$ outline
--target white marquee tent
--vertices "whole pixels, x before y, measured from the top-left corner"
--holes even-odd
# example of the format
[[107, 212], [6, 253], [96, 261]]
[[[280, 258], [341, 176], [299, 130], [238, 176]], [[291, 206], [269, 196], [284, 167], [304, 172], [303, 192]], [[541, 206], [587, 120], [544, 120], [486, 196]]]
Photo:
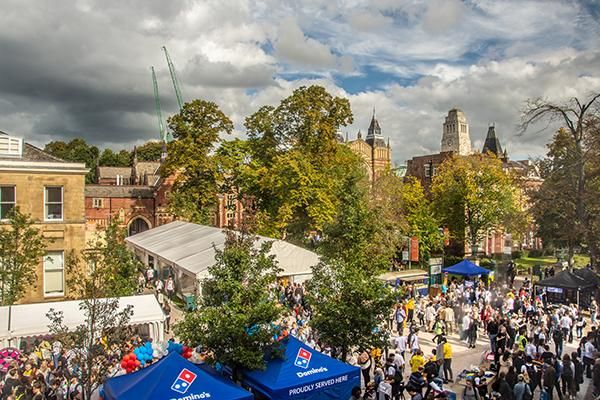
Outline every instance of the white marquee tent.
[[[73, 329], [85, 322], [85, 317], [80, 309], [80, 300], [52, 302], [5, 306], [0, 307], [0, 343], [5, 347], [10, 345], [18, 347], [18, 343], [22, 338], [49, 335], [48, 326], [50, 322], [46, 315], [52, 309], [63, 313], [64, 323], [69, 329]], [[128, 306], [132, 306], [133, 315], [130, 320], [130, 326], [144, 326], [149, 337], [156, 341], [164, 341], [164, 326], [165, 316], [160, 305], [153, 294], [147, 295], [131, 296], [119, 298], [119, 311]]]
[[[180, 291], [190, 290], [200, 280], [208, 277], [208, 268], [215, 264], [215, 248], [224, 249], [225, 235], [222, 229], [180, 221], [175, 221], [126, 238], [128, 245], [146, 265], [153, 265], [162, 274], [165, 267], [173, 268]], [[316, 253], [310, 251], [284, 241], [259, 236], [258, 245], [267, 241], [273, 241], [270, 254], [274, 254], [281, 270], [280, 277], [286, 277], [296, 282], [305, 280], [311, 276], [311, 267], [319, 263], [319, 259]]]

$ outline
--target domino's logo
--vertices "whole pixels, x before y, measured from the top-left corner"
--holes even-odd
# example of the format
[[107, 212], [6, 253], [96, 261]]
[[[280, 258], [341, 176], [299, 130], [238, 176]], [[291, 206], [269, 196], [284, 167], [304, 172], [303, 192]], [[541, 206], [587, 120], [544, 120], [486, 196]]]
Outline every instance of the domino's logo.
[[197, 376], [196, 374], [184, 368], [179, 374], [174, 382], [171, 387], [172, 390], [181, 394], [185, 394], [189, 388], [196, 378]]
[[310, 352], [302, 348], [300, 348], [294, 363], [295, 366], [306, 369], [309, 365], [311, 357], [312, 356]]

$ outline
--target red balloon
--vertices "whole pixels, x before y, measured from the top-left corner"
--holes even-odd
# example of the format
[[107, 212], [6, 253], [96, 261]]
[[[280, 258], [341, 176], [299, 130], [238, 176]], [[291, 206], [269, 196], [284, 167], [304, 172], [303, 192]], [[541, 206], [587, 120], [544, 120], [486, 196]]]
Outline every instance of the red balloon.
[[127, 367], [127, 361], [125, 360], [124, 359], [121, 363], [121, 367], [124, 369], [128, 368]]
[[137, 355], [136, 357], [135, 353], [130, 353], [130, 359], [135, 360], [137, 359]]
[[140, 361], [138, 360], [135, 361], [135, 366], [138, 367], [141, 365]]

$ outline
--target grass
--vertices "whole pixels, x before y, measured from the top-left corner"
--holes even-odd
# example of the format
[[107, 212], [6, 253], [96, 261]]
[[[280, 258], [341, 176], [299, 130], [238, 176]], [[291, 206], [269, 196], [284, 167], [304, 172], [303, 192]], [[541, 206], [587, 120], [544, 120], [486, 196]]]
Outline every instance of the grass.
[[[532, 267], [537, 264], [542, 266], [551, 265], [555, 264], [557, 261], [556, 257], [552, 256], [534, 257], [530, 257], [526, 255], [514, 261], [516, 264], [521, 266], [524, 268], [528, 268]], [[587, 265], [590, 261], [589, 256], [576, 254], [574, 257], [574, 261], [575, 267], [583, 267]]]

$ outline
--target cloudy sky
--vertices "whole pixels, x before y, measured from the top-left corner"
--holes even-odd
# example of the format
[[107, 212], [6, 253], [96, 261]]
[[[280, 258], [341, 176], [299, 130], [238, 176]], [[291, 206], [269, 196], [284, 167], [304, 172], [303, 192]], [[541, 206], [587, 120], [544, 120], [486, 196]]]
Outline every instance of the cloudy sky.
[[0, 0], [0, 130], [26, 137], [31, 142], [42, 146], [47, 141], [81, 136], [98, 145], [121, 148], [158, 137], [150, 69], [153, 64], [157, 70], [164, 116], [176, 111], [175, 97], [161, 46], [167, 46], [178, 71], [185, 99], [203, 98], [215, 101], [235, 121], [238, 136], [243, 136], [243, 119], [264, 104], [276, 104], [300, 85], [321, 84], [337, 95], [349, 97], [356, 123], [344, 129], [352, 139], [359, 129], [366, 131], [374, 106], [384, 134], [391, 139], [395, 163], [400, 164], [412, 156], [439, 151], [443, 118], [450, 108], [459, 107], [468, 115], [474, 147], [481, 148], [488, 124], [495, 123], [502, 142], [513, 158], [541, 155], [552, 131], [516, 136], [519, 110], [527, 98], [541, 96], [556, 100], [574, 96], [584, 97], [600, 87], [600, 3], [596, 0], [583, 1], [473, 0], [306, 0], [300, 1], [252, 0], [76, 0], [70, 1]]

